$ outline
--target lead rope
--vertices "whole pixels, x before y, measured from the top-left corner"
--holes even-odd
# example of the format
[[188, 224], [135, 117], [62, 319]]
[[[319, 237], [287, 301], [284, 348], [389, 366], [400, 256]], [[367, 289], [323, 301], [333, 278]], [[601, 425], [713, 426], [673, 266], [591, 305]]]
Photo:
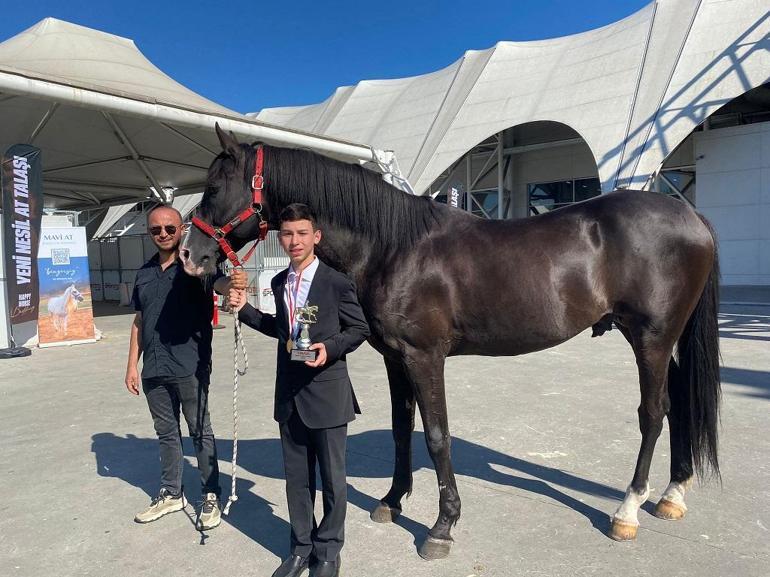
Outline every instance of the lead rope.
[[[248, 368], [248, 358], [241, 331], [241, 325], [237, 311], [232, 310], [234, 325], [234, 350], [233, 397], [233, 449], [231, 483], [231, 493], [222, 513], [229, 516], [230, 506], [238, 500], [236, 492], [237, 463], [238, 443], [238, 412], [237, 407], [238, 377], [246, 375]], [[240, 345], [241, 354], [243, 361], [243, 369], [240, 368], [238, 354]]]

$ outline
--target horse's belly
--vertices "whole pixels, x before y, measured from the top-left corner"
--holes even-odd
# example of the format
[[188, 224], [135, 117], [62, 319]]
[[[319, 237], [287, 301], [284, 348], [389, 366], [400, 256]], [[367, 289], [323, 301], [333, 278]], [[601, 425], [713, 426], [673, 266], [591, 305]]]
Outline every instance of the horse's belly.
[[475, 341], [464, 339], [451, 351], [449, 356], [464, 355], [497, 356], [515, 356], [543, 350], [560, 344], [576, 335], [545, 338], [502, 338], [494, 340]]
[[479, 330], [465, 330], [457, 341], [457, 346], [452, 349], [451, 355], [479, 355], [496, 357], [522, 355], [550, 348], [567, 341], [592, 324], [583, 322], [562, 326], [541, 324], [534, 326], [529, 323], [522, 322], [486, 328]]

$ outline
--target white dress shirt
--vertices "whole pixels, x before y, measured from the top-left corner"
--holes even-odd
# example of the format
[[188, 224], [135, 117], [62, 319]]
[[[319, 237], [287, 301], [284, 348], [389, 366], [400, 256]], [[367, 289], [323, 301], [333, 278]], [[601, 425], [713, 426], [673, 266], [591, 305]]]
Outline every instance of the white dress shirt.
[[[289, 294], [291, 294], [293, 301], [296, 289], [296, 301], [294, 304], [294, 308], [305, 306], [312, 282], [319, 265], [319, 259], [315, 256], [313, 262], [301, 272], [301, 279], [299, 289], [295, 287], [296, 280], [299, 275], [295, 271], [293, 265], [290, 265], [283, 297], [287, 312], [289, 311]], [[292, 336], [295, 337], [299, 329], [298, 323], [295, 318], [293, 328], [291, 332]], [[292, 314], [287, 314], [291, 318]]]

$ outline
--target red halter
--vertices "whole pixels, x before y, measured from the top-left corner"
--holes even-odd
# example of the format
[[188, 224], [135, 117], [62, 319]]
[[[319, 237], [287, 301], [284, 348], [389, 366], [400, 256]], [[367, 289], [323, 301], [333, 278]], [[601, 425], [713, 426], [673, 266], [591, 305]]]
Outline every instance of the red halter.
[[259, 218], [259, 234], [254, 244], [243, 259], [244, 263], [249, 260], [258, 243], [266, 237], [268, 230], [268, 225], [262, 216], [262, 191], [264, 186], [263, 165], [264, 157], [263, 148], [260, 144], [256, 149], [255, 164], [255, 172], [251, 182], [252, 192], [252, 204], [221, 228], [215, 228], [197, 217], [193, 217], [192, 223], [208, 236], [216, 240], [222, 252], [236, 268], [240, 268], [242, 264], [226, 238], [229, 233], [252, 216], [256, 214]]

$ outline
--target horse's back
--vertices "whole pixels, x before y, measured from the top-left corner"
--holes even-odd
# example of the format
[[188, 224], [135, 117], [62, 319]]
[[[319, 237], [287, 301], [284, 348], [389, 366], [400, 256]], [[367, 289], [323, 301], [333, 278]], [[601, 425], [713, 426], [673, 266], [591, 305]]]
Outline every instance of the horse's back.
[[[693, 208], [660, 194], [636, 191], [617, 191], [536, 217], [512, 221], [491, 221], [458, 214], [449, 227], [416, 250], [404, 264], [399, 282], [414, 288], [398, 292], [412, 296], [393, 305], [413, 321], [431, 311], [441, 316], [451, 343], [449, 354], [511, 355], [527, 353], [560, 344], [617, 310], [638, 310], [641, 316], [653, 314], [655, 306], [686, 306], [699, 295], [713, 261], [713, 240], [707, 227]], [[693, 286], [682, 303], [677, 300], [682, 287]], [[423, 328], [438, 322], [434, 319]]]

